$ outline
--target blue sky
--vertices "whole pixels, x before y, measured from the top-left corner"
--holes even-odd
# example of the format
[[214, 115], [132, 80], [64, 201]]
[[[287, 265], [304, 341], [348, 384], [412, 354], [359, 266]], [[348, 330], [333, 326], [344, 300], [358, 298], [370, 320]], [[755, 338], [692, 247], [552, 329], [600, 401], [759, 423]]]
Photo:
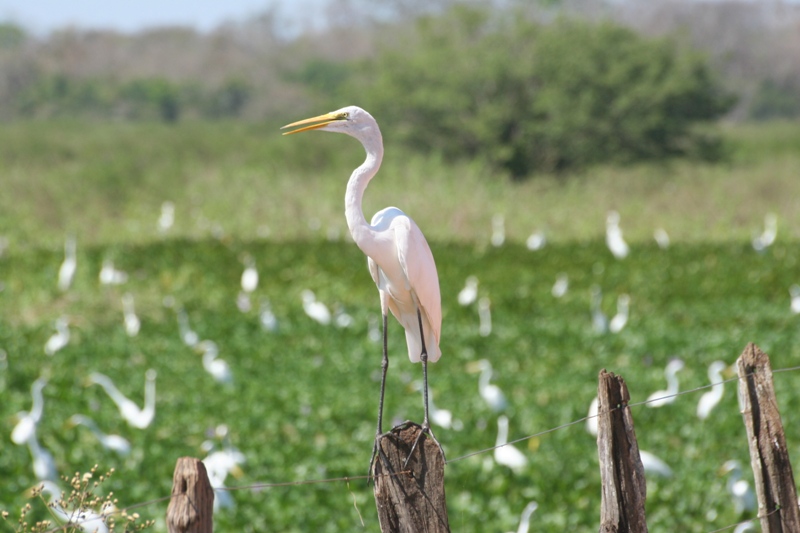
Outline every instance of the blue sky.
[[277, 6], [281, 15], [293, 20], [306, 16], [327, 4], [327, 0], [140, 0], [129, 2], [102, 0], [0, 0], [0, 20], [9, 20], [37, 33], [46, 33], [53, 29], [71, 25], [83, 28], [109, 28], [129, 32], [156, 25], [190, 25], [207, 31], [225, 20], [239, 20], [263, 11], [272, 6]]

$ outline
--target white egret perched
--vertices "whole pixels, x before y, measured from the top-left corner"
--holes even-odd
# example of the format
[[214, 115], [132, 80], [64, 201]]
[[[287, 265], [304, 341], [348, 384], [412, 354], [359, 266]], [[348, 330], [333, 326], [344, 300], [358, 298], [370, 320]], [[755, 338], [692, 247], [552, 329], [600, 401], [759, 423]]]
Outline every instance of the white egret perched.
[[499, 464], [506, 466], [515, 471], [519, 471], [527, 465], [527, 458], [515, 447], [511, 444], [507, 444], [508, 440], [509, 424], [508, 418], [504, 415], [498, 416], [498, 432], [494, 452], [495, 461]]
[[68, 421], [68, 426], [73, 427], [81, 425], [89, 429], [105, 449], [113, 451], [124, 456], [129, 454], [131, 450], [131, 445], [129, 441], [120, 435], [112, 434], [106, 434], [102, 432], [93, 420], [85, 415], [75, 414]]
[[491, 240], [492, 245], [496, 247], [502, 246], [505, 241], [505, 229], [504, 216], [501, 214], [495, 214], [492, 218], [492, 224], [493, 230]]
[[551, 294], [556, 298], [560, 298], [564, 296], [568, 289], [569, 285], [569, 281], [568, 277], [566, 273], [560, 273], [557, 278], [551, 290]]
[[774, 243], [777, 233], [777, 216], [773, 213], [765, 214], [764, 229], [762, 233], [753, 238], [752, 245], [755, 250], [761, 252]]
[[648, 396], [646, 405], [651, 408], [660, 407], [674, 402], [679, 391], [679, 383], [676, 373], [684, 368], [684, 363], [681, 359], [675, 358], [670, 361], [665, 368], [664, 373], [668, 384], [667, 389], [654, 392]]
[[180, 336], [185, 345], [193, 348], [199, 341], [199, 335], [190, 327], [188, 316], [184, 308], [182, 307], [177, 309], [177, 317]]
[[708, 376], [712, 386], [711, 391], [704, 393], [700, 399], [697, 408], [697, 416], [702, 420], [706, 419], [715, 406], [720, 402], [724, 392], [724, 387], [722, 373], [727, 367], [727, 364], [722, 361], [714, 361], [708, 368]]
[[[538, 503], [535, 501], [530, 501], [526, 506], [521, 514], [519, 524], [516, 533], [528, 533], [529, 531], [530, 520], [532, 515], [538, 508]], [[513, 532], [507, 532], [510, 533], [515, 533]]]
[[249, 254], [244, 257], [245, 268], [241, 275], [240, 284], [242, 289], [237, 298], [237, 307], [243, 312], [248, 312], [251, 308], [250, 295], [257, 288], [259, 280], [259, 275], [255, 265], [255, 261]]
[[302, 291], [301, 295], [303, 303], [303, 308], [306, 314], [317, 322], [323, 325], [328, 325], [331, 321], [331, 313], [325, 304], [316, 300], [316, 297], [313, 291], [307, 289]]
[[624, 328], [627, 323], [629, 315], [629, 309], [630, 297], [626, 294], [620, 294], [617, 299], [617, 312], [609, 323], [608, 328], [611, 333], [619, 333]]
[[30, 412], [21, 412], [16, 416], [20, 419], [12, 431], [11, 436], [11, 441], [18, 445], [24, 444], [33, 434], [40, 419], [43, 413], [44, 401], [42, 391], [47, 382], [45, 378], [38, 378], [33, 383], [31, 387], [32, 405]]
[[794, 284], [789, 288], [791, 299], [790, 305], [791, 311], [795, 314], [800, 314], [800, 285]]
[[607, 214], [606, 223], [606, 242], [609, 249], [616, 259], [623, 259], [629, 254], [629, 248], [623, 237], [622, 231], [619, 226], [620, 214], [616, 211], [611, 211]]
[[126, 333], [131, 337], [135, 336], [139, 333], [141, 325], [140, 319], [138, 317], [135, 312], [134, 301], [134, 296], [130, 293], [126, 293], [122, 295], [121, 300], [123, 309], [124, 325]]
[[465, 285], [458, 294], [457, 299], [459, 304], [466, 307], [476, 301], [478, 293], [478, 288], [479, 282], [477, 277], [473, 275], [466, 277]]
[[223, 383], [228, 383], [232, 382], [232, 374], [229, 366], [226, 361], [217, 358], [219, 351], [217, 344], [210, 340], [204, 340], [197, 344], [195, 349], [202, 353], [203, 367], [216, 381]]
[[125, 272], [116, 268], [115, 267], [113, 262], [109, 257], [103, 260], [101, 269], [99, 273], [99, 280], [102, 285], [118, 285], [126, 283], [128, 279], [128, 274]]
[[64, 248], [65, 252], [65, 256], [64, 260], [60, 266], [58, 274], [58, 286], [59, 290], [64, 291], [68, 290], [73, 280], [77, 265], [76, 248], [76, 242], [75, 237], [71, 236], [66, 239]]
[[498, 412], [505, 410], [507, 403], [505, 396], [500, 388], [490, 382], [493, 374], [493, 370], [491, 364], [488, 360], [483, 359], [468, 365], [468, 371], [473, 372], [480, 371], [479, 382], [479, 394], [493, 411]]
[[144, 407], [140, 408], [134, 402], [123, 395], [116, 387], [111, 379], [106, 375], [94, 372], [90, 374], [89, 378], [90, 382], [101, 386], [117, 406], [123, 419], [130, 425], [136, 428], [143, 429], [149, 426], [155, 415], [155, 408], [156, 396], [155, 381], [157, 374], [154, 369], [149, 369], [146, 374], [144, 401]]
[[58, 474], [54, 458], [51, 453], [40, 445], [34, 427], [34, 430], [27, 439], [26, 443], [29, 449], [32, 459], [32, 466], [34, 474], [37, 480], [58, 480]]
[[383, 322], [383, 347], [381, 389], [376, 439], [373, 451], [374, 458], [378, 439], [382, 432], [382, 416], [386, 374], [388, 367], [387, 338], [386, 333], [388, 311], [392, 313], [404, 328], [409, 357], [412, 362], [421, 362], [423, 369], [423, 388], [424, 418], [420, 435], [427, 433], [432, 436], [429, 427], [427, 361], [435, 362], [440, 358], [441, 304], [438, 276], [432, 252], [422, 232], [413, 220], [395, 207], [388, 207], [375, 214], [369, 224], [362, 211], [362, 199], [366, 188], [380, 167], [384, 152], [382, 138], [377, 122], [367, 111], [355, 106], [349, 106], [333, 112], [290, 124], [284, 127], [303, 126], [286, 134], [317, 129], [348, 134], [361, 142], [366, 152], [366, 160], [352, 172], [345, 194], [345, 213], [348, 227], [357, 246], [367, 255], [369, 271], [379, 290]]
[[47, 339], [44, 348], [45, 353], [51, 356], [63, 348], [68, 344], [70, 339], [69, 320], [66, 316], [61, 316], [56, 320], [55, 325], [56, 332]]

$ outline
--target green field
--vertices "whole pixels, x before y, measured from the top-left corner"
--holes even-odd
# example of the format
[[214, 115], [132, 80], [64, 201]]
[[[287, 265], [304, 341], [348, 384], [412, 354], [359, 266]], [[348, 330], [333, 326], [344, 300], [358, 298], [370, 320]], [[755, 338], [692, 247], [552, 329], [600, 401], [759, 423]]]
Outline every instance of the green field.
[[[10, 243], [0, 262], [0, 398], [0, 501], [13, 520], [34, 480], [28, 448], [10, 442], [16, 412], [31, 409], [30, 384], [42, 374], [49, 377], [38, 435], [63, 476], [97, 465], [118, 470], [106, 485], [124, 506], [167, 496], [178, 456], [205, 457], [202, 445], [222, 423], [229, 427], [228, 442], [244, 453], [243, 477], [227, 479], [228, 486], [286, 482], [364, 475], [368, 467], [377, 406], [380, 347], [368, 334], [380, 310], [363, 254], [347, 239], [330, 237], [345, 230], [341, 202], [347, 174], [363, 157], [356, 141], [320, 134], [274, 140], [276, 126], [201, 123], [176, 127], [132, 125], [20, 124], [0, 130], [3, 193], [0, 197], [0, 232]], [[717, 358], [731, 364], [750, 340], [770, 354], [774, 369], [798, 365], [800, 330], [789, 306], [789, 286], [799, 282], [800, 238], [798, 127], [778, 126], [731, 130], [732, 160], [715, 166], [676, 162], [665, 166], [590, 170], [584, 175], [509, 184], [477, 164], [454, 165], [413, 156], [390, 160], [367, 193], [366, 213], [394, 203], [413, 216], [428, 236], [438, 265], [443, 304], [442, 360], [429, 368], [435, 402], [464, 424], [461, 431], [433, 427], [450, 460], [494, 445], [497, 417], [478, 396], [478, 376], [467, 371], [470, 363], [485, 357], [495, 366], [494, 381], [507, 395], [512, 439], [532, 434], [585, 417], [602, 367], [625, 376], [635, 402], [664, 387], [663, 367], [671, 357], [683, 358], [682, 390], [707, 384], [706, 367]], [[528, 500], [538, 500], [532, 531], [594, 531], [599, 523], [600, 485], [595, 439], [579, 424], [518, 443], [530, 462], [519, 474], [494, 464], [491, 451], [449, 463], [445, 472], [451, 529], [461, 532], [511, 531]], [[694, 416], [700, 390], [659, 409], [632, 407], [640, 445], [672, 466], [674, 477], [648, 479], [648, 522], [651, 531], [710, 531], [739, 521], [719, 469], [729, 458], [748, 464], [747, 443], [733, 384], [727, 384], [723, 400], [707, 421]], [[360, 480], [232, 492], [237, 508], [221, 510], [215, 517], [217, 531], [378, 531], [371, 486]], [[401, 328], [392, 320], [386, 417], [422, 420], [421, 396], [412, 389], [422, 370], [407, 361]], [[144, 430], [128, 427], [101, 388], [86, 381], [91, 371], [110, 375], [123, 393], [141, 405], [145, 371], [158, 370], [155, 421]], [[233, 371], [233, 385], [217, 384], [203, 368], [200, 355], [181, 341], [174, 307], [182, 305], [200, 338], [214, 340]], [[800, 392], [794, 371], [774, 375], [791, 457], [800, 457]], [[613, 315], [618, 294], [631, 295], [631, 320], [619, 334], [596, 334], [591, 327], [591, 286], [602, 288], [604, 313]], [[481, 295], [491, 298], [493, 331], [480, 336], [476, 307], [460, 307], [455, 298], [469, 274], [479, 277]], [[354, 317], [352, 328], [319, 325], [303, 314], [302, 290], [313, 289], [319, 300]], [[633, 251], [626, 260], [614, 260], [601, 239], [606, 210], [618, 208]], [[105, 432], [125, 436], [134, 449], [126, 458], [104, 450], [87, 429], [67, 427], [74, 413], [90, 415]], [[78, 238], [77, 273], [71, 289], [63, 294], [55, 287], [64, 238], [70, 232]], [[238, 311], [236, 301], [245, 253], [254, 257], [261, 279], [250, 312]], [[779, 214], [778, 242], [757, 254], [748, 243], [769, 210]], [[50, 357], [42, 350], [56, 319], [64, 314], [71, 320], [70, 345]], [[132, 293], [143, 327], [136, 338], [124, 333], [121, 300], [124, 292]], [[97, 273], [106, 257], [131, 276], [123, 286], [100, 286]], [[176, 202], [176, 227], [164, 236], [155, 231], [160, 206], [164, 199]], [[489, 245], [492, 214], [505, 213], [509, 242], [498, 249]], [[266, 331], [259, 322], [259, 305], [268, 299], [280, 324], [277, 332]], [[550, 241], [541, 251], [528, 251], [522, 242], [538, 226], [547, 230]], [[166, 502], [136, 509], [162, 532]], [[671, 248], [660, 250], [650, 236], [656, 226], [666, 227], [673, 239]], [[549, 291], [560, 272], [569, 276], [569, 292], [558, 300]]]

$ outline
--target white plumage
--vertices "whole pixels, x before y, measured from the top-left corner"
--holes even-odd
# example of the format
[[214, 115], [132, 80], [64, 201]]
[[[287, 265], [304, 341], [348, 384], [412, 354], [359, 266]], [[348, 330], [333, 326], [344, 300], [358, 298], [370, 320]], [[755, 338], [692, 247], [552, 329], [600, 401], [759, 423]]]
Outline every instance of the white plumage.
[[712, 386], [711, 391], [704, 393], [699, 400], [697, 408], [697, 416], [702, 420], [707, 419], [714, 407], [720, 402], [724, 392], [724, 387], [722, 373], [728, 366], [722, 361], [715, 361], [708, 367], [708, 376]]
[[676, 395], [679, 391], [679, 383], [676, 373], [685, 367], [683, 361], [677, 358], [672, 360], [666, 365], [664, 373], [667, 381], [667, 389], [657, 391], [648, 396], [646, 406], [653, 408], [660, 407], [672, 403], [676, 400]]
[[494, 452], [495, 461], [499, 464], [518, 472], [527, 465], [527, 458], [516, 447], [511, 444], [507, 444], [508, 440], [509, 424], [508, 418], [504, 415], [498, 416], [498, 432]]
[[143, 429], [149, 426], [155, 415], [156, 390], [155, 387], [156, 371], [150, 368], [146, 373], [144, 403], [144, 407], [140, 408], [134, 402], [123, 395], [116, 387], [113, 382], [108, 376], [98, 373], [91, 373], [89, 377], [90, 382], [101, 386], [118, 407], [121, 417], [130, 425], [136, 428]]
[[606, 242], [609, 249], [611, 251], [615, 258], [620, 259], [626, 258], [629, 252], [629, 248], [623, 237], [622, 231], [619, 226], [620, 216], [618, 212], [614, 211], [610, 211], [607, 215], [606, 224]]

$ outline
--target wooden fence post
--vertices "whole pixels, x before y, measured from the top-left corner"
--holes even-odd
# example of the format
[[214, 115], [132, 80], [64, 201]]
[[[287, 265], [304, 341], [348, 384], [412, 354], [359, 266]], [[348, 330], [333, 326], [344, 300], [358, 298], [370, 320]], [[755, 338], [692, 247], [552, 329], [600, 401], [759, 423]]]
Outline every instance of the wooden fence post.
[[633, 419], [628, 404], [630, 397], [627, 387], [622, 377], [607, 372], [604, 368], [599, 374], [598, 395], [598, 430], [597, 439], [602, 487], [601, 492], [601, 518], [600, 533], [647, 533], [647, 528], [645, 516], [646, 482], [634, 429]]
[[762, 531], [766, 533], [800, 532], [800, 513], [789, 455], [773, 385], [771, 365], [768, 356], [753, 343], [749, 343], [737, 361], [740, 406], [747, 432]]
[[209, 481], [205, 466], [200, 460], [189, 457], [180, 457], [177, 462], [174, 472], [172, 494], [168, 507], [166, 519], [169, 533], [213, 533], [213, 509], [214, 493]]
[[374, 481], [374, 493], [382, 533], [450, 533], [447, 514], [444, 487], [444, 454], [435, 440], [423, 435], [406, 466], [404, 464], [421, 430], [421, 426], [412, 422], [407, 422], [394, 428], [380, 438], [378, 453], [373, 469]]

